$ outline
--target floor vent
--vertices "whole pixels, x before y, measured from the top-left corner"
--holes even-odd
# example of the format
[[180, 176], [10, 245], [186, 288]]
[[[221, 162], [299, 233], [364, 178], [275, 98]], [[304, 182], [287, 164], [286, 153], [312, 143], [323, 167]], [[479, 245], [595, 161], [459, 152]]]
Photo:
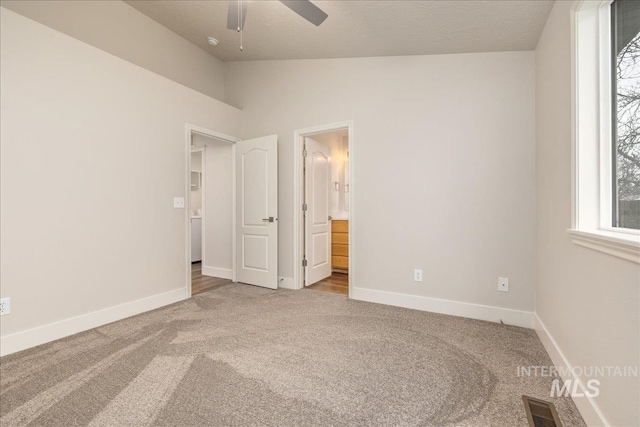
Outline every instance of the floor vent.
[[557, 412], [553, 403], [543, 401], [525, 396], [522, 396], [530, 427], [562, 427], [562, 424], [559, 419]]

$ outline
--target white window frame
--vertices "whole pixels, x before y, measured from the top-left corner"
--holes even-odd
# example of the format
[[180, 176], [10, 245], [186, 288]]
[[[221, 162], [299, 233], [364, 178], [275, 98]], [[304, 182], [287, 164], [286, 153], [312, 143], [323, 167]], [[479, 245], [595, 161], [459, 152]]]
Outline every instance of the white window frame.
[[575, 244], [602, 252], [640, 264], [640, 230], [612, 227], [612, 115], [612, 85], [613, 71], [611, 65], [611, 5], [614, 0], [585, 0], [574, 2], [571, 15], [572, 91], [572, 222], [569, 231]]

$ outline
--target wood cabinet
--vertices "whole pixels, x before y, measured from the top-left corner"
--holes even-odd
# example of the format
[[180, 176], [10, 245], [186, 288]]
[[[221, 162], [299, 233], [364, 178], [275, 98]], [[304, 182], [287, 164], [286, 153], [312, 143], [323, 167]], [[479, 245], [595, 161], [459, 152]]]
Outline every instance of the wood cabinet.
[[335, 271], [348, 271], [349, 266], [348, 251], [349, 238], [348, 229], [348, 220], [332, 220], [332, 269]]

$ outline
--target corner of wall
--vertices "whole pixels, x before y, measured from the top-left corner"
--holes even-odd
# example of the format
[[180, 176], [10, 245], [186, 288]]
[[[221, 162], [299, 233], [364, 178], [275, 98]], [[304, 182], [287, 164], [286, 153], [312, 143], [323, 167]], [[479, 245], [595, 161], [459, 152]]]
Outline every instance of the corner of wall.
[[553, 364], [561, 373], [567, 373], [567, 375], [562, 376], [562, 380], [577, 383], [583, 397], [571, 397], [576, 405], [583, 419], [588, 426], [606, 426], [610, 425], [593, 399], [589, 397], [587, 391], [579, 377], [573, 375], [573, 366], [566, 357], [536, 312], [534, 316], [534, 328]]

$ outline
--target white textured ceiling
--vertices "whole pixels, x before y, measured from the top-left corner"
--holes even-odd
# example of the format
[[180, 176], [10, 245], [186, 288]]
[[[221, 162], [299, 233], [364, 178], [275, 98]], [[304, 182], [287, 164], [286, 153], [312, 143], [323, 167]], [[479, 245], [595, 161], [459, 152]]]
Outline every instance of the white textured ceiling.
[[[382, 1], [369, 0], [351, 1], [313, 1], [330, 16], [317, 28], [276, 0], [249, 1], [243, 36], [244, 52], [239, 51], [240, 36], [237, 32], [226, 28], [228, 1], [126, 1], [133, 7], [224, 61], [359, 57], [534, 50], [536, 44], [553, 3], [547, 0], [485, 1], [468, 0]], [[220, 40], [219, 46], [213, 47], [206, 42], [209, 35]]]

